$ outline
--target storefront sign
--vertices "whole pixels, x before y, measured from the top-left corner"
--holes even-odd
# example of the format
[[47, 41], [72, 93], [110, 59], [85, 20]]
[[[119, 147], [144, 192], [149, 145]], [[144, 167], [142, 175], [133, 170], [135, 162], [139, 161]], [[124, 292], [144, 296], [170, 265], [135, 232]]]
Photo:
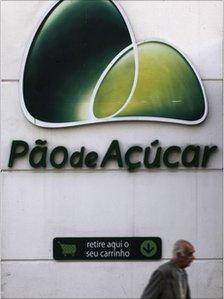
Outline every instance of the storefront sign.
[[119, 121], [154, 121], [178, 123], [192, 125], [200, 123], [206, 118], [208, 110], [206, 95], [201, 79], [189, 59], [175, 46], [165, 41], [153, 39], [149, 36], [143, 41], [135, 41], [134, 32], [127, 17], [116, 1], [106, 0], [87, 0], [65, 1], [61, 0], [54, 4], [50, 10], [42, 20], [30, 43], [23, 65], [20, 86], [21, 103], [23, 111], [29, 121], [38, 126], [55, 128], [81, 125], [93, 123]]
[[68, 166], [74, 169], [86, 167], [89, 168], [102, 168], [107, 167], [109, 163], [114, 163], [117, 168], [126, 168], [131, 171], [143, 167], [148, 169], [159, 168], [163, 165], [168, 168], [177, 168], [180, 166], [188, 168], [206, 168], [211, 158], [218, 149], [217, 145], [203, 146], [192, 144], [182, 148], [179, 146], [174, 145], [164, 148], [161, 146], [159, 140], [155, 140], [144, 147], [136, 145], [124, 150], [122, 149], [118, 140], [113, 140], [110, 144], [104, 155], [101, 158], [98, 153], [94, 151], [87, 151], [85, 147], [81, 146], [78, 150], [71, 152], [64, 146], [58, 146], [51, 150], [48, 147], [47, 141], [37, 140], [34, 147], [30, 149], [30, 146], [25, 141], [19, 140], [15, 140], [12, 142], [8, 166], [10, 168], [14, 167], [17, 161], [23, 159], [27, 160], [32, 168], [41, 169], [52, 167], [56, 169], [61, 169]]
[[53, 241], [53, 256], [55, 260], [83, 260], [87, 261], [98, 260], [102, 261], [111, 260], [156, 260], [161, 259], [162, 253], [162, 242], [160, 238], [156, 237], [128, 237], [106, 238], [101, 238], [55, 238]]

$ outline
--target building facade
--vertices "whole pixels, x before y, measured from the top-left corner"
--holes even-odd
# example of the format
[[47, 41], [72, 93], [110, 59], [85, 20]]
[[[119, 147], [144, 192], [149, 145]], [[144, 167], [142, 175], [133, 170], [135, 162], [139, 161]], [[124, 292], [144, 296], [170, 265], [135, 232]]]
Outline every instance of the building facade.
[[[27, 57], [27, 50], [40, 23], [56, 2], [36, 0], [1, 0], [2, 40], [1, 119], [1, 254], [2, 298], [139, 298], [152, 272], [159, 266], [171, 258], [173, 243], [179, 239], [186, 239], [193, 243], [196, 249], [196, 259], [191, 267], [187, 269], [193, 298], [214, 299], [222, 298], [222, 217], [223, 213], [222, 190], [223, 84], [222, 61], [223, 1], [183, 1], [119, 0], [115, 2], [127, 18], [137, 42], [155, 39], [165, 41], [178, 49], [189, 59], [199, 75], [205, 90], [208, 106], [208, 114], [204, 121], [195, 125], [162, 121], [133, 120], [96, 123], [86, 125], [56, 128], [36, 126], [27, 119], [21, 106], [21, 82], [23, 74], [23, 65]], [[145, 261], [54, 261], [53, 256], [53, 239], [57, 237], [160, 237], [162, 241], [162, 259]], [[138, 146], [144, 149], [150, 146], [154, 155], [152, 143], [157, 140], [156, 148], [161, 147], [162, 151], [174, 145], [180, 147], [182, 152], [189, 145], [200, 146], [199, 165], [194, 164], [191, 168], [184, 166], [180, 158], [178, 167], [171, 168], [164, 164], [150, 169], [144, 166], [142, 154], [137, 153], [133, 157], [134, 163], [141, 160], [142, 164], [130, 172], [126, 163], [120, 168], [116, 159], [109, 161], [105, 167], [98, 165], [94, 168], [85, 166], [74, 169], [68, 162], [64, 167], [57, 169], [50, 162], [50, 155], [55, 147], [62, 146], [66, 148], [70, 155], [84, 146], [86, 152], [95, 151], [102, 160], [113, 140], [118, 140], [123, 161], [128, 148]], [[46, 141], [47, 152], [46, 167], [33, 168], [28, 158], [31, 151], [36, 145], [36, 140]], [[9, 166], [10, 154], [14, 140], [24, 141], [29, 147], [29, 153], [15, 160], [13, 165]], [[206, 167], [202, 167], [203, 150], [205, 146], [218, 146], [217, 151], [212, 155]]]

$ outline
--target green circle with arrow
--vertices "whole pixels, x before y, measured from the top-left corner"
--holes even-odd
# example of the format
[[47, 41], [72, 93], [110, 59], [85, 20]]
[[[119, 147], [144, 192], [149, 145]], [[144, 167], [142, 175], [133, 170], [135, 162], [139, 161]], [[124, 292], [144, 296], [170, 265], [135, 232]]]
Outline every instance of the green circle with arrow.
[[151, 257], [155, 255], [157, 251], [157, 245], [154, 241], [150, 240], [146, 240], [141, 244], [140, 249], [140, 251], [143, 256], [147, 257]]

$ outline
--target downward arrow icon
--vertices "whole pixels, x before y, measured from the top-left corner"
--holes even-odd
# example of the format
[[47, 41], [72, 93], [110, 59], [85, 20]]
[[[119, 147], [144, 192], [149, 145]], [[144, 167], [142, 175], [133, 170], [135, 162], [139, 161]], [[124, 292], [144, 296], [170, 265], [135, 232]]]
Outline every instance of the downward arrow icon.
[[149, 254], [153, 249], [154, 251], [154, 247], [152, 246], [150, 246], [152, 245], [148, 242], [146, 246], [146, 247], [143, 248], [146, 252], [147, 253]]
[[155, 242], [151, 240], [146, 240], [141, 244], [140, 249], [140, 250], [142, 254], [143, 255], [147, 257], [151, 257], [155, 255], [157, 251], [157, 246]]

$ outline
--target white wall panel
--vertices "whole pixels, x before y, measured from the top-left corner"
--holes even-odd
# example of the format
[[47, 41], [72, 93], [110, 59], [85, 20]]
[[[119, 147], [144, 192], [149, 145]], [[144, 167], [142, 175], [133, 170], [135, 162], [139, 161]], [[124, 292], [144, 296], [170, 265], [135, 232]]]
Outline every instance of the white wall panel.
[[[223, 5], [221, 1], [142, 1], [124, 0], [119, 2], [129, 19], [134, 31], [137, 41], [153, 38], [158, 38], [163, 39], [173, 44], [185, 53], [193, 63], [200, 74], [202, 78], [216, 79], [222, 77], [221, 63], [222, 55], [222, 9]], [[23, 56], [27, 45], [37, 27], [37, 25], [51, 6], [53, 1], [2, 1], [2, 45], [3, 43], [2, 56], [3, 60], [2, 67], [2, 74], [4, 79], [18, 79], [20, 76], [20, 69]]]
[[[3, 198], [7, 198], [3, 203], [3, 227], [2, 231], [4, 232], [3, 257], [8, 259], [25, 258], [52, 258], [52, 242], [54, 237], [77, 236], [75, 237], [102, 236], [132, 236], [133, 232], [132, 222], [133, 216], [133, 178], [130, 174], [117, 172], [105, 174], [101, 173], [63, 173], [59, 174], [47, 173], [32, 173], [23, 173], [5, 174], [3, 181]], [[12, 187], [15, 180], [17, 185]]]
[[[114, 138], [120, 141], [123, 151], [127, 150], [130, 146], [139, 145], [144, 147], [149, 146], [152, 141], [159, 139], [160, 143], [164, 148], [174, 144], [184, 147], [189, 144], [198, 144], [202, 146], [209, 145], [217, 145], [219, 149], [212, 158], [209, 168], [222, 168], [222, 82], [205, 81], [205, 87], [208, 98], [209, 106], [209, 113], [207, 118], [202, 124], [195, 126], [190, 126], [173, 124], [149, 122], [126, 122], [103, 124], [85, 126], [62, 129], [46, 129], [37, 127], [27, 121], [21, 110], [18, 92], [18, 84], [9, 82], [2, 84], [2, 156], [5, 158], [1, 161], [3, 170], [7, 168], [8, 161], [12, 139], [13, 140], [21, 139], [29, 143], [32, 149], [35, 145], [35, 140], [42, 139], [48, 141], [48, 148], [52, 150], [55, 146], [62, 145], [66, 146], [71, 153], [76, 150], [80, 149], [82, 145], [85, 145], [88, 151], [95, 150], [103, 157], [110, 143]], [[15, 166], [16, 169], [30, 169], [27, 159], [21, 159]], [[112, 164], [113, 169], [118, 167]]]
[[[152, 273], [163, 262], [152, 262], [144, 263], [140, 262], [112, 263], [98, 263], [96, 262], [82, 263], [24, 262], [5, 262], [2, 264], [3, 278], [3, 298], [94, 298], [139, 298]], [[195, 261], [188, 270], [192, 294], [192, 298], [205, 299], [222, 298], [222, 266], [221, 261]], [[85, 283], [82, 281], [85, 276]]]
[[201, 173], [197, 175], [197, 226], [196, 230], [197, 236], [197, 241], [196, 245], [201, 257], [206, 258], [210, 256], [222, 257], [223, 239], [223, 188], [222, 184], [223, 180], [223, 176], [220, 172], [220, 175], [214, 172], [210, 172], [208, 175]]
[[[3, 259], [52, 259], [52, 239], [56, 237], [143, 236], [160, 236], [164, 242], [163, 255], [164, 259], [170, 257], [172, 246], [177, 239], [184, 238], [190, 240], [196, 247], [196, 257], [218, 258], [222, 257], [222, 243], [219, 236], [222, 229], [222, 220], [221, 213], [217, 213], [221, 205], [221, 172], [213, 171], [207, 173], [179, 172], [168, 173], [160, 171], [156, 172], [145, 172], [133, 174], [123, 172], [93, 173], [34, 173], [28, 172], [4, 173], [3, 178], [3, 226], [2, 231], [4, 243], [2, 253]], [[198, 196], [202, 189], [208, 195], [213, 194], [213, 203], [208, 198], [204, 204], [203, 199]], [[203, 212], [205, 205], [213, 209], [208, 218]], [[210, 236], [205, 239], [205, 232], [198, 228], [199, 222]], [[217, 181], [217, 184], [208, 183], [213, 180]], [[204, 181], [208, 182], [205, 186]]]
[[[222, 288], [223, 278], [222, 260], [216, 262], [207, 260], [201, 262], [199, 262], [195, 268], [195, 274], [196, 288], [197, 292], [196, 294], [196, 298], [223, 298]], [[194, 279], [193, 275], [190, 280]]]
[[222, 56], [222, 46], [221, 42], [222, 28], [222, 14], [223, 4], [218, 1], [150, 1], [145, 0], [141, 1], [128, 1], [124, 0], [119, 2], [127, 15], [134, 30], [137, 41], [147, 40], [151, 38], [155, 38], [170, 42], [185, 53], [195, 66], [202, 78], [222, 78], [222, 70], [221, 66]]
[[180, 172], [172, 172], [168, 174], [165, 172], [160, 174], [155, 172], [148, 176], [143, 173], [139, 173], [135, 178], [135, 220], [135, 235], [154, 235], [157, 233], [164, 241], [163, 253], [164, 257], [171, 257], [172, 247], [175, 241], [179, 239], [186, 239], [191, 241], [196, 246], [196, 257], [201, 258], [222, 258], [222, 176], [221, 172], [212, 172], [196, 172], [198, 173], [188, 172], [184, 173]]
[[159, 173], [153, 172], [149, 177], [142, 173], [135, 177], [135, 194], [136, 198], [135, 215], [135, 219], [136, 235], [158, 235], [164, 240], [163, 255], [165, 257], [170, 257], [173, 243], [179, 239], [185, 239], [191, 241], [194, 245], [196, 241], [196, 226], [197, 212], [196, 207], [197, 203], [196, 198], [196, 174], [192, 173], [171, 172], [168, 177], [167, 173]]

